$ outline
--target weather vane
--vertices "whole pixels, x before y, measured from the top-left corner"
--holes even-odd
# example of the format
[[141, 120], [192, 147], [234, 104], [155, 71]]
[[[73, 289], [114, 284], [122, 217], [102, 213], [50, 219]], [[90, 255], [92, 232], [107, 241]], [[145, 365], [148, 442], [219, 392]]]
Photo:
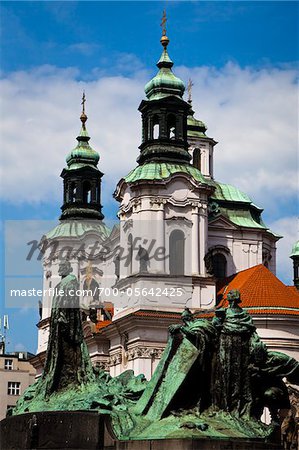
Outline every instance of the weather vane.
[[83, 91], [82, 100], [81, 104], [82, 106], [82, 112], [85, 113], [85, 104], [86, 100], [85, 91]]
[[189, 77], [187, 89], [188, 91], [188, 101], [191, 105], [192, 101], [192, 88], [194, 85], [193, 81]]
[[166, 15], [166, 11], [164, 8], [162, 19], [161, 21], [162, 33], [163, 36], [166, 36], [166, 25], [167, 19]]

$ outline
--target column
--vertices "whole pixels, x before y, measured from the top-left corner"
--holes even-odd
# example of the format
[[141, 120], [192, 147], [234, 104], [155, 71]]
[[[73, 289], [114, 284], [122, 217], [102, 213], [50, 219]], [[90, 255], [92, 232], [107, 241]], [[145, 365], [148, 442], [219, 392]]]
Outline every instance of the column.
[[192, 243], [191, 241], [192, 249], [192, 274], [194, 275], [198, 275], [199, 273], [199, 221], [198, 210], [198, 206], [195, 202], [192, 206]]
[[157, 271], [160, 273], [165, 273], [165, 258], [166, 254], [165, 239], [164, 215], [164, 204], [162, 200], [158, 205], [159, 209], [156, 214], [157, 214], [157, 240], [156, 249], [160, 247], [164, 248], [164, 257], [160, 252], [159, 255], [159, 259], [156, 263]]
[[92, 181], [91, 186], [91, 198], [90, 196], [91, 203], [96, 203], [97, 199], [96, 198], [96, 189], [97, 191], [96, 181]]
[[200, 260], [200, 274], [203, 276], [207, 275], [206, 274], [206, 270], [204, 258], [207, 252], [208, 228], [207, 230], [207, 205], [203, 205], [200, 207], [199, 216], [199, 230], [200, 242], [199, 246], [200, 250], [199, 254]]

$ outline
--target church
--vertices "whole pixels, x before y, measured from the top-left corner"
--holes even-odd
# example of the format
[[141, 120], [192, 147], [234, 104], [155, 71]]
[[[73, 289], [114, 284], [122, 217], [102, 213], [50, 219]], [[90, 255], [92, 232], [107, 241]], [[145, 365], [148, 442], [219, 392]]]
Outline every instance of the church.
[[281, 237], [267, 227], [262, 218], [262, 209], [236, 187], [217, 181], [214, 177], [214, 152], [217, 142], [208, 135], [205, 123], [197, 119], [192, 108], [191, 81], [188, 86], [188, 99], [184, 99], [185, 85], [172, 71], [173, 63], [168, 52], [169, 41], [164, 27], [161, 39], [162, 53], [157, 65], [158, 73], [145, 85], [145, 97], [140, 104], [142, 140], [136, 153], [137, 165], [117, 183], [114, 196], [119, 205], [118, 214], [119, 222], [111, 228], [105, 224], [101, 201], [101, 183], [106, 181], [100, 169], [99, 154], [89, 145], [90, 137], [86, 128], [85, 94], [82, 101], [81, 128], [76, 147], [66, 156], [66, 165], [61, 174], [63, 181], [63, 203], [59, 224], [42, 238], [40, 245], [43, 252], [43, 289], [45, 293], [40, 309], [40, 321], [38, 325], [38, 351], [32, 362], [40, 376], [45, 360], [54, 287], [59, 283], [58, 266], [62, 259], [68, 258], [81, 289], [80, 302], [84, 323], [85, 337], [93, 364], [115, 376], [131, 368], [136, 375], [143, 373], [147, 379], [151, 378], [166, 345], [169, 325], [180, 322], [182, 312], [187, 307], [199, 317], [212, 317], [216, 307], [227, 307], [226, 294], [232, 289], [240, 289], [242, 305], [252, 315], [259, 334], [271, 350], [280, 350], [299, 360], [299, 243], [295, 244], [291, 254], [294, 270], [294, 286], [285, 286], [276, 276], [276, 243]]

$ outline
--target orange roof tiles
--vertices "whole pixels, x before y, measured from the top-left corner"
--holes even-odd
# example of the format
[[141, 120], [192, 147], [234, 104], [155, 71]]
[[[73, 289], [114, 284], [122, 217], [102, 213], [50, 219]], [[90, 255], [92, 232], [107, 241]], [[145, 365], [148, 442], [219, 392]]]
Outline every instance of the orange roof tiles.
[[140, 310], [133, 313], [134, 316], [148, 317], [165, 318], [169, 318], [176, 319], [181, 317], [181, 313], [158, 311]]
[[224, 280], [222, 287], [218, 292], [218, 295], [223, 295], [223, 298], [218, 305], [225, 308], [228, 304], [226, 297], [227, 293], [233, 289], [237, 289], [241, 292], [242, 308], [250, 308], [249, 312], [256, 314], [276, 314], [299, 315], [299, 293], [297, 289], [292, 286], [286, 286], [271, 272], [263, 265], [258, 265], [242, 271]]

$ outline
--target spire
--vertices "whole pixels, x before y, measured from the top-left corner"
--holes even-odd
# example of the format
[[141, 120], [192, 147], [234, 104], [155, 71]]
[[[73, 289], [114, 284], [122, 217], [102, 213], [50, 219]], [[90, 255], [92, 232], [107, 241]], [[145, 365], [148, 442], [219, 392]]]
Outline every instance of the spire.
[[193, 109], [192, 108], [192, 88], [194, 84], [191, 78], [189, 78], [187, 87], [188, 95], [188, 100], [187, 100], [190, 106], [189, 114], [187, 120], [188, 137], [207, 137], [205, 133], [207, 129], [206, 125], [202, 121], [195, 118], [194, 115], [195, 114]]
[[86, 126], [87, 116], [85, 110], [86, 97], [83, 91], [81, 104], [82, 106], [82, 111], [80, 116], [80, 120], [82, 124], [80, 132], [77, 138], [77, 146], [66, 156], [67, 168], [63, 169], [61, 176], [64, 181], [64, 192], [62, 209], [61, 220], [76, 219], [98, 219], [102, 220], [104, 216], [101, 211], [101, 182], [102, 172], [98, 169], [99, 155], [96, 151], [92, 149], [89, 143], [90, 138]]
[[160, 40], [163, 50], [160, 58], [157, 64], [159, 71], [155, 77], [147, 83], [145, 87], [145, 91], [146, 95], [149, 100], [155, 100], [172, 95], [182, 98], [185, 88], [183, 81], [174, 75], [171, 69], [173, 65], [173, 61], [170, 58], [168, 54], [167, 48], [170, 41], [166, 34], [166, 23], [167, 19], [165, 10], [164, 10], [161, 23], [162, 31], [162, 36]]
[[99, 155], [96, 151], [92, 149], [89, 143], [90, 138], [86, 126], [86, 122], [88, 118], [85, 111], [86, 98], [84, 90], [83, 92], [81, 104], [82, 106], [82, 112], [80, 118], [82, 124], [80, 132], [76, 139], [77, 139], [78, 143], [76, 147], [67, 155], [66, 160], [69, 169], [78, 167], [79, 164], [81, 168], [84, 165], [91, 165], [96, 167], [99, 160]]
[[82, 129], [85, 130], [86, 130], [85, 124], [88, 118], [86, 114], [85, 113], [85, 104], [86, 100], [85, 91], [83, 91], [81, 106], [82, 104], [82, 112], [80, 118], [80, 119], [82, 123]]
[[194, 85], [193, 81], [189, 77], [187, 89], [188, 91], [188, 102], [192, 107], [192, 88]]
[[162, 63], [160, 62], [167, 62], [171, 64], [170, 67], [172, 67], [173, 63], [170, 59], [167, 52], [167, 47], [169, 43], [169, 39], [166, 34], [166, 24], [167, 20], [166, 11], [164, 8], [162, 19], [161, 22], [162, 32], [162, 36], [160, 40], [161, 43], [164, 49], [161, 57], [157, 65], [159, 68], [160, 66], [158, 65]]

